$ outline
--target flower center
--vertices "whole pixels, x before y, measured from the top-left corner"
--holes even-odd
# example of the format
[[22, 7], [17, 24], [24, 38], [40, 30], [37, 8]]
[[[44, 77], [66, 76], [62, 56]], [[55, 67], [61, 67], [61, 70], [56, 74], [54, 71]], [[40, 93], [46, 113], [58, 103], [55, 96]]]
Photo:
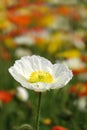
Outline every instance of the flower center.
[[53, 82], [53, 78], [51, 74], [49, 72], [39, 71], [34, 71], [36, 72], [32, 72], [30, 76], [29, 81], [31, 83], [41, 82], [48, 83], [52, 83]]

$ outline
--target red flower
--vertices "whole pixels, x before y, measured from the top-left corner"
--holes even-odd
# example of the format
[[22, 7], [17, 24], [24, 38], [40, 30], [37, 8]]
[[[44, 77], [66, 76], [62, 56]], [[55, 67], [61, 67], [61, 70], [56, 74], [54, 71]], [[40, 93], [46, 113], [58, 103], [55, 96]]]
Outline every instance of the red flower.
[[73, 74], [76, 75], [80, 74], [81, 73], [87, 72], [87, 68], [81, 68], [77, 70], [72, 70]]
[[61, 6], [63, 7], [58, 7], [57, 12], [62, 15], [66, 16], [70, 16], [72, 13], [73, 9], [66, 6]]
[[70, 92], [74, 93], [76, 96], [81, 96], [79, 97], [84, 96], [86, 96], [87, 94], [87, 83], [78, 83], [74, 85], [70, 88]]
[[55, 126], [51, 129], [54, 130], [68, 130], [68, 129], [61, 126]]
[[31, 22], [31, 17], [28, 15], [23, 15], [19, 14], [21, 15], [8, 14], [8, 16], [7, 16], [9, 20], [17, 25], [24, 26], [26, 26], [30, 24]]
[[81, 57], [82, 61], [87, 62], [87, 54], [85, 55], [84, 55]]
[[7, 103], [11, 101], [13, 97], [13, 94], [9, 92], [5, 91], [1, 90], [3, 91], [0, 91], [0, 99], [3, 103]]
[[1, 52], [1, 56], [4, 60], [9, 61], [11, 57], [8, 51], [4, 48], [2, 48]]

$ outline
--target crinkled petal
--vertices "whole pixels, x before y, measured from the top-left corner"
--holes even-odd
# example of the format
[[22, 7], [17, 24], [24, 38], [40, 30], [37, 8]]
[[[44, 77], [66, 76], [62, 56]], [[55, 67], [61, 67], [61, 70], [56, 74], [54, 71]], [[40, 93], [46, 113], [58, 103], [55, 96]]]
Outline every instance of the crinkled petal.
[[10, 67], [9, 70], [10, 74], [14, 77], [15, 80], [19, 82], [22, 86], [26, 88], [31, 89], [31, 86], [23, 75], [20, 74], [14, 67]]
[[53, 72], [54, 72], [55, 81], [51, 86], [52, 89], [59, 88], [64, 86], [70, 81], [73, 76], [72, 71], [71, 73], [71, 69], [70, 71], [69, 68], [63, 64], [61, 63], [56, 64], [52, 65], [54, 66]]
[[[42, 70], [42, 71], [46, 71], [50, 72], [48, 71], [52, 72], [52, 67], [53, 67], [51, 62], [48, 60], [44, 58], [39, 56], [34, 55], [32, 56], [26, 56], [21, 58], [22, 62], [26, 62], [26, 61], [29, 62], [29, 63], [32, 67], [33, 71]], [[27, 64], [28, 63], [26, 63], [26, 64]]]
[[39, 92], [43, 92], [49, 90], [51, 88], [51, 84], [38, 82], [38, 83], [31, 84], [32, 86], [32, 90], [38, 91]]

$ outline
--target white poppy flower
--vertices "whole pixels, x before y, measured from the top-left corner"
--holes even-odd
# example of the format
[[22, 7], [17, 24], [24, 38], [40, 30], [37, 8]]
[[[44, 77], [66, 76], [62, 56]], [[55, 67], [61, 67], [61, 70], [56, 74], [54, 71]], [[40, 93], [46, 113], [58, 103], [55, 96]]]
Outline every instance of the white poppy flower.
[[86, 99], [87, 97], [82, 97], [78, 99], [78, 109], [81, 110], [85, 110], [86, 108], [87, 103]]
[[9, 70], [10, 73], [14, 78], [16, 80], [24, 87], [35, 91], [42, 92], [47, 90], [59, 88], [65, 86], [71, 79], [73, 75], [71, 71], [68, 68], [68, 67], [61, 63], [53, 64], [48, 60], [44, 58], [39, 56], [34, 55], [32, 56], [25, 56], [15, 62], [14, 66], [10, 67]]
[[86, 99], [87, 101], [87, 97], [86, 96], [82, 96], [84, 97], [81, 97], [77, 100], [74, 102], [74, 106], [75, 104], [77, 106], [79, 110], [83, 111], [86, 110], [87, 103]]
[[73, 4], [77, 4], [77, 0], [72, 0], [74, 1], [70, 0], [49, 0], [49, 3], [54, 4], [68, 4], [66, 5]]
[[25, 35], [21, 35], [23, 36], [19, 36], [15, 38], [14, 37], [14, 42], [19, 45], [33, 45], [35, 42], [33, 37], [29, 37], [28, 35], [28, 37]]
[[68, 19], [66, 19], [62, 16], [55, 16], [55, 18], [54, 22], [50, 23], [49, 22], [48, 28], [55, 29], [56, 29], [63, 30], [61, 29], [65, 30], [69, 30], [70, 29], [70, 25]]
[[71, 58], [67, 60], [62, 63], [66, 64], [69, 68], [77, 70], [81, 68], [84, 68], [85, 66], [85, 65], [81, 60], [80, 58]]
[[27, 101], [29, 97], [29, 95], [26, 89], [20, 86], [19, 87], [18, 85], [17, 90], [16, 96], [22, 101]]
[[15, 51], [15, 56], [19, 58], [23, 57], [24, 56], [32, 55], [32, 54], [31, 50], [23, 48], [19, 47], [21, 48], [17, 48]]
[[78, 79], [81, 81], [87, 81], [87, 72], [83, 72], [85, 73], [81, 73], [78, 75]]

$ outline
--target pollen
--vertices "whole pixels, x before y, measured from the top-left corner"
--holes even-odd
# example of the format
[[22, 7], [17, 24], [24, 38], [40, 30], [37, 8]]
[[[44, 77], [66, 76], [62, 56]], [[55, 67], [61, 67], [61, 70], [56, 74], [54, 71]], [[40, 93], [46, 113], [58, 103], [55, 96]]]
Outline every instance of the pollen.
[[52, 83], [53, 82], [53, 78], [51, 74], [49, 72], [39, 71], [35, 71], [31, 73], [29, 80], [30, 83], [35, 83], [39, 82], [48, 83]]

